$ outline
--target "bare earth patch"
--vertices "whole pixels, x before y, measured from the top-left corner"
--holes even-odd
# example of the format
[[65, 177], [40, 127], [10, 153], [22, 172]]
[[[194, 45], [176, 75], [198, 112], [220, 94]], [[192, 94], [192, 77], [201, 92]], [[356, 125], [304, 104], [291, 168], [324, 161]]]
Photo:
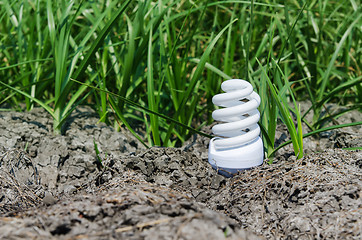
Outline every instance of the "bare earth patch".
[[[207, 162], [207, 138], [194, 137], [183, 148], [156, 148], [146, 149], [127, 132], [115, 132], [105, 124], [97, 124], [98, 119], [91, 109], [84, 107], [76, 110], [69, 121], [65, 136], [52, 136], [51, 118], [42, 109], [36, 109], [29, 113], [0, 112], [0, 239], [213, 239], [360, 239], [362, 230], [361, 172], [362, 162], [361, 151], [342, 150], [337, 147], [361, 146], [361, 128], [357, 127], [325, 133], [320, 139], [305, 138], [306, 156], [298, 161], [292, 156], [291, 148], [286, 148], [277, 155], [271, 165], [265, 163], [257, 168], [242, 172], [230, 179], [217, 174]], [[103, 169], [96, 162], [93, 139], [97, 144], [102, 154]], [[286, 133], [282, 127], [278, 132], [278, 139], [285, 139]], [[345, 121], [361, 118], [358, 112]]]

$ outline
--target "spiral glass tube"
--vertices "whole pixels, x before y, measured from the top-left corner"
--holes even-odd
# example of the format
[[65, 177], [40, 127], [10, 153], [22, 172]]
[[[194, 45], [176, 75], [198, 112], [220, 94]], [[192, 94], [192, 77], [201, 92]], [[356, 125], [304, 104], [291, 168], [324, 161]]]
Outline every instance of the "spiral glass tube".
[[214, 120], [222, 122], [212, 128], [213, 133], [218, 136], [211, 140], [209, 146], [209, 162], [215, 168], [231, 174], [235, 173], [239, 170], [246, 169], [262, 164], [264, 155], [263, 144], [260, 136], [260, 128], [257, 124], [261, 115], [257, 109], [260, 104], [260, 97], [253, 89], [252, 85], [248, 81], [237, 79], [232, 79], [222, 83], [221, 88], [225, 92], [214, 96], [212, 100], [215, 105], [223, 107], [214, 111], [212, 115]]

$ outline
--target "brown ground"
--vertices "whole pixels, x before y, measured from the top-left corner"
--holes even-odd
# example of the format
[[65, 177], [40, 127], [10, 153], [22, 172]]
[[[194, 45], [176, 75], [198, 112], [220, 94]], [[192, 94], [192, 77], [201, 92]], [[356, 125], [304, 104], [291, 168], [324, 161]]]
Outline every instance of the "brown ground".
[[[207, 162], [207, 138], [194, 137], [183, 148], [156, 148], [146, 149], [126, 132], [115, 132], [105, 124], [97, 124], [97, 116], [88, 108], [80, 108], [71, 116], [65, 136], [52, 136], [51, 118], [42, 110], [36, 109], [29, 113], [0, 112], [0, 239], [209, 239], [362, 239], [362, 203], [361, 199], [362, 179], [362, 155], [360, 150], [354, 151], [341, 150], [340, 147], [362, 146], [361, 127], [357, 127], [324, 133], [317, 139], [305, 139], [306, 156], [298, 161], [292, 155], [291, 147], [287, 147], [279, 152], [272, 165], [266, 163], [260, 167], [243, 172], [231, 179], [217, 174]], [[361, 120], [361, 114], [357, 112], [345, 116], [340, 123]], [[101, 152], [104, 169], [97, 165], [93, 138]], [[283, 142], [287, 135], [281, 126], [278, 130], [278, 139]]]

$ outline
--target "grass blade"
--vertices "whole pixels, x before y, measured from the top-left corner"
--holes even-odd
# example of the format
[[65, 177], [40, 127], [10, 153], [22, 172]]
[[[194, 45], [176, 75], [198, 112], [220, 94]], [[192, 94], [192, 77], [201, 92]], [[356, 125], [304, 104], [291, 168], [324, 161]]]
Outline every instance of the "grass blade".
[[[159, 111], [157, 106], [155, 98], [156, 98], [154, 86], [153, 72], [152, 43], [152, 39], [153, 35], [152, 32], [152, 28], [150, 29], [149, 40], [148, 52], [147, 65], [147, 89], [148, 101], [149, 109], [155, 112]], [[151, 115], [150, 118], [151, 124], [151, 128], [154, 144], [161, 147], [161, 143], [159, 134], [158, 117], [155, 115]]]
[[284, 98], [279, 94], [276, 92], [278, 91], [269, 78], [264, 68], [259, 61], [260, 60], [256, 60], [261, 68], [266, 79], [273, 97], [274, 98], [283, 119], [287, 127], [291, 137], [293, 144], [294, 151], [296, 156], [300, 159], [302, 152], [301, 146], [299, 144], [298, 136], [297, 131], [294, 126], [293, 120], [292, 120], [287, 103], [285, 102], [285, 98]]

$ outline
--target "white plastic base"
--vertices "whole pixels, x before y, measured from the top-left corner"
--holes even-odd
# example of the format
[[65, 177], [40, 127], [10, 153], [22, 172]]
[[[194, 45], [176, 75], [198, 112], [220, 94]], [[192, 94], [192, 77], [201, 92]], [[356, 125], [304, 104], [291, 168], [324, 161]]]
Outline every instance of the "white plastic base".
[[208, 160], [214, 169], [218, 170], [220, 174], [225, 176], [230, 177], [235, 174], [239, 171], [252, 168], [260, 165], [263, 163], [264, 155], [263, 143], [261, 138], [259, 137], [254, 141], [246, 145], [239, 147], [235, 148], [218, 150], [215, 148], [214, 141], [217, 137], [210, 140], [209, 147]]

